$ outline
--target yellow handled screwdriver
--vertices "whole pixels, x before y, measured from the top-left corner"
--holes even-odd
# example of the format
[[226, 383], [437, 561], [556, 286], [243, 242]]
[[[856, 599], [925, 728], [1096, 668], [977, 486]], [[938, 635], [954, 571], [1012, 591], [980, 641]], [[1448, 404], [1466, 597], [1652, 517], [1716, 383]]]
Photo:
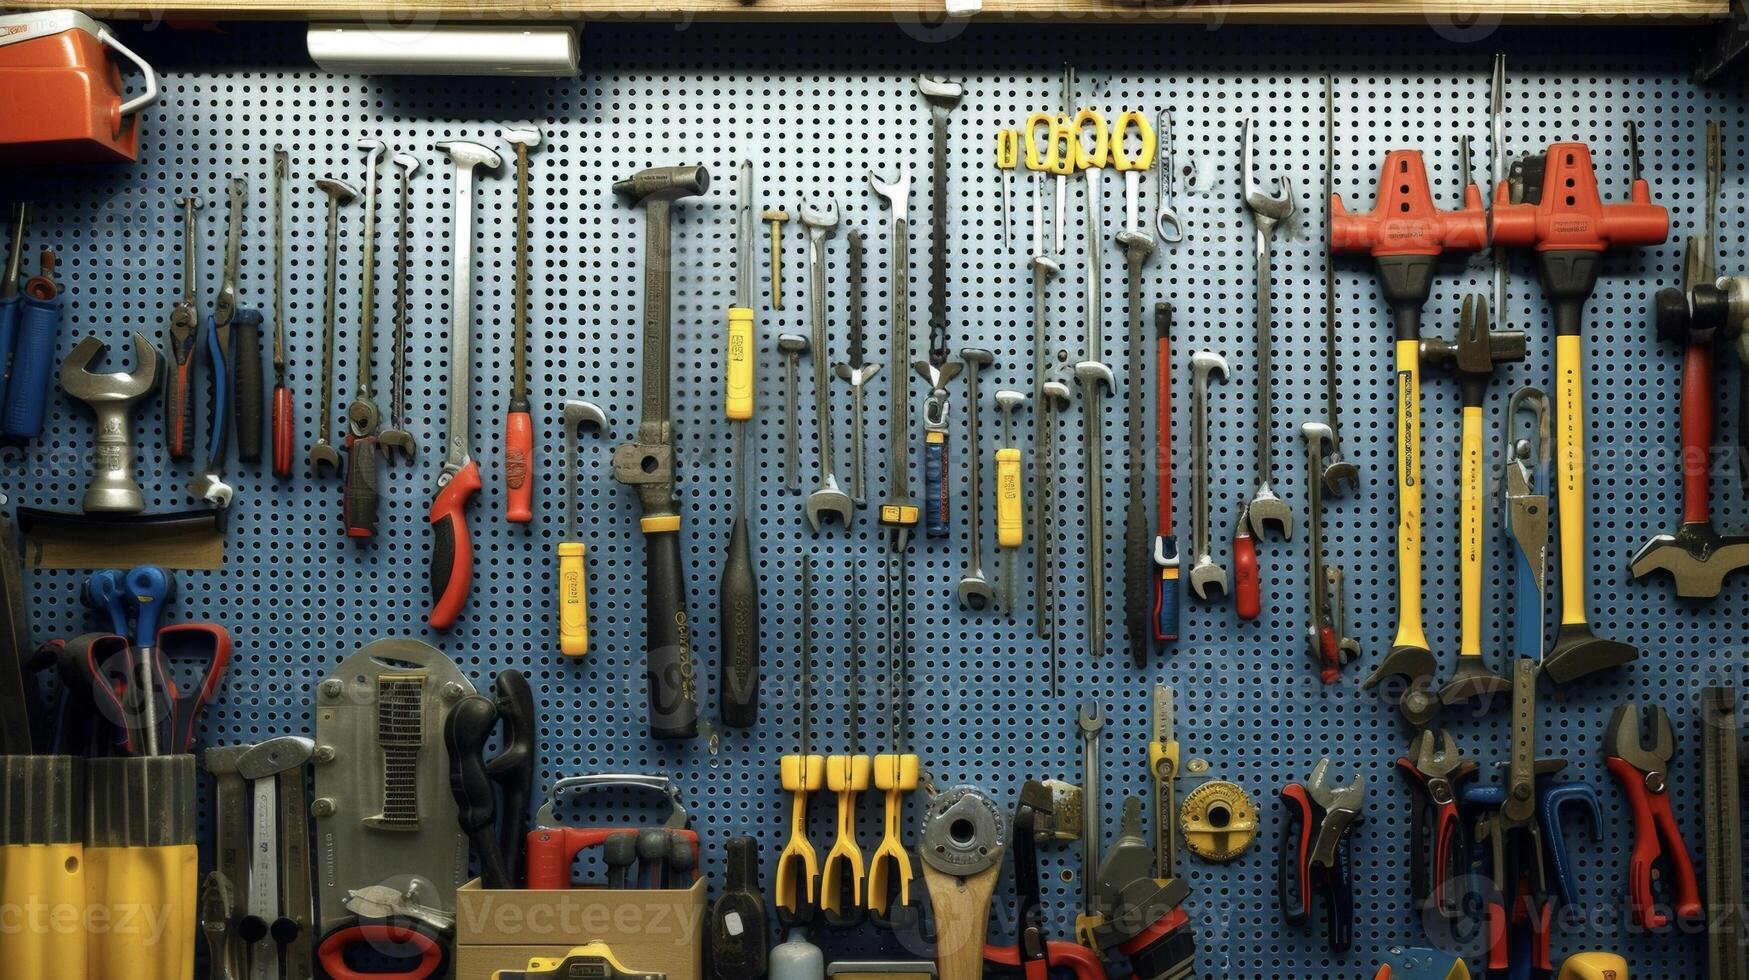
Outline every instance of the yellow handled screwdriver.
[[996, 452], [996, 517], [997, 543], [1002, 552], [1003, 607], [1010, 622], [1014, 622], [1014, 602], [1015, 554], [1024, 542], [1022, 453], [1013, 436], [1013, 411], [1025, 403], [1026, 397], [1021, 391], [999, 390], [995, 397], [1001, 420], [1001, 436]]
[[1002, 233], [1006, 245], [1012, 250], [1013, 240], [1011, 221], [1012, 195], [1012, 176], [1019, 163], [1020, 134], [1017, 130], [1005, 129], [997, 131], [996, 165], [1001, 173], [1002, 189]]
[[858, 754], [861, 734], [861, 630], [864, 619], [861, 583], [853, 567], [852, 590], [857, 602], [856, 617], [849, 631], [851, 636], [848, 676], [848, 754], [831, 756], [826, 759], [826, 786], [837, 798], [837, 838], [826, 859], [821, 880], [821, 903], [827, 924], [837, 927], [854, 927], [863, 920], [865, 864], [857, 838], [856, 808], [858, 796], [870, 787], [872, 760], [868, 755]]
[[754, 363], [753, 256], [756, 245], [752, 197], [752, 161], [742, 161], [737, 198], [738, 232], [736, 302], [728, 311], [724, 412], [734, 431], [733, 521], [719, 589], [720, 661], [719, 709], [722, 721], [731, 727], [751, 728], [757, 721], [760, 650], [759, 596], [750, 550], [746, 482], [746, 431], [755, 407]]
[[800, 663], [801, 676], [799, 753], [780, 759], [780, 777], [783, 790], [792, 795], [790, 836], [779, 859], [775, 885], [775, 903], [779, 910], [798, 920], [805, 919], [815, 902], [818, 871], [817, 852], [808, 837], [808, 795], [823, 788], [825, 780], [825, 759], [810, 753], [811, 735], [813, 596], [813, 559], [811, 555], [804, 558], [802, 577], [803, 606]]
[[[1145, 113], [1133, 110], [1124, 112], [1118, 117], [1111, 130], [1110, 147], [1113, 168], [1124, 175], [1125, 193], [1125, 235], [1147, 237], [1142, 227], [1140, 210], [1141, 178], [1154, 168], [1157, 149], [1156, 134]], [[1138, 151], [1132, 156], [1127, 151], [1126, 144], [1131, 130], [1136, 133], [1139, 143]]]
[[594, 403], [581, 400], [566, 400], [562, 407], [563, 426], [567, 443], [561, 492], [569, 500], [566, 535], [555, 548], [559, 563], [558, 586], [558, 626], [560, 651], [566, 657], [582, 657], [588, 653], [588, 630], [586, 558], [586, 545], [580, 540], [579, 527], [580, 494], [576, 485], [582, 467], [576, 435], [581, 425], [592, 424], [598, 433], [606, 433], [606, 422], [604, 412]]

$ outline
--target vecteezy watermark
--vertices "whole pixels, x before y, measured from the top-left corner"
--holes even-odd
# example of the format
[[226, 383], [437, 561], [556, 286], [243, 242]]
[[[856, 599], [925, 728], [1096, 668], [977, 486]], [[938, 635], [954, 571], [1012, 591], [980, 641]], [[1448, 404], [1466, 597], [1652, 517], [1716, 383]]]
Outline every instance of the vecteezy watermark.
[[33, 894], [22, 901], [0, 904], [0, 935], [20, 936], [68, 935], [140, 937], [140, 947], [151, 948], [164, 941], [172, 919], [172, 905], [123, 902], [109, 903], [100, 901], [79, 903], [49, 901]]
[[457, 919], [458, 941], [465, 944], [473, 937], [496, 935], [516, 936], [520, 945], [580, 945], [592, 937], [608, 935], [636, 936], [642, 945], [661, 944], [690, 948], [702, 927], [702, 911], [675, 891], [664, 898], [641, 901], [617, 893], [613, 899], [593, 899], [585, 890], [555, 901], [532, 902], [523, 896], [502, 899], [490, 893], [473, 894], [458, 902]]

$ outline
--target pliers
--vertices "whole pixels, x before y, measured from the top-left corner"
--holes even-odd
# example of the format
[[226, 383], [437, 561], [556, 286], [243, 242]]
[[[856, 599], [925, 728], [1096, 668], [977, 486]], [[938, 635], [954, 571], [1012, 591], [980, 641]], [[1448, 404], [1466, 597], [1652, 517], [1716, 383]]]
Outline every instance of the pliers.
[[1408, 753], [1396, 761], [1398, 768], [1410, 778], [1415, 790], [1412, 813], [1412, 893], [1417, 910], [1436, 906], [1440, 914], [1451, 920], [1462, 914], [1461, 898], [1451, 886], [1465, 877], [1469, 849], [1465, 826], [1458, 809], [1458, 785], [1478, 774], [1479, 766], [1475, 760], [1461, 756], [1454, 738], [1444, 729], [1422, 731], [1412, 742]]
[[[1012, 836], [1013, 866], [1019, 928], [1016, 945], [1004, 947], [986, 944], [983, 950], [987, 976], [1018, 977], [1024, 980], [1047, 980], [1056, 971], [1067, 971], [1078, 980], [1104, 980], [1106, 972], [1098, 954], [1075, 943], [1046, 939], [1036, 851], [1036, 832], [1041, 832], [1054, 821], [1054, 802], [1051, 791], [1036, 781], [1028, 781], [1023, 787], [1014, 812]], [[990, 970], [991, 965], [1005, 969]]]
[[1698, 922], [1704, 915], [1694, 871], [1668, 796], [1669, 762], [1674, 752], [1674, 735], [1666, 712], [1656, 705], [1645, 710], [1651, 740], [1649, 745], [1642, 732], [1639, 705], [1630, 702], [1617, 707], [1607, 728], [1604, 743], [1606, 764], [1620, 783], [1633, 811], [1635, 837], [1629, 873], [1629, 899], [1637, 926], [1647, 929], [1661, 929], [1668, 924], [1668, 917], [1657, 909], [1652, 890], [1653, 866], [1662, 858], [1669, 869], [1674, 912], [1685, 921]]
[[1298, 924], [1310, 917], [1313, 887], [1324, 891], [1328, 946], [1333, 953], [1345, 952], [1352, 944], [1354, 914], [1347, 832], [1358, 819], [1365, 796], [1365, 776], [1360, 773], [1338, 785], [1329, 778], [1330, 758], [1320, 759], [1305, 783], [1290, 783], [1280, 791], [1279, 797], [1289, 810], [1277, 864], [1277, 903], [1285, 921]]

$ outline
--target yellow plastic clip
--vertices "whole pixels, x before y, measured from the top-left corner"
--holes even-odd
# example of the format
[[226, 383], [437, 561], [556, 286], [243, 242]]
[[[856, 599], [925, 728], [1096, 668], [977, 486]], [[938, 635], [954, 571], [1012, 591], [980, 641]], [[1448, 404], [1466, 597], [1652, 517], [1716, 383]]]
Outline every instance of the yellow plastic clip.
[[997, 132], [996, 159], [996, 166], [1002, 170], [1013, 170], [1018, 166], [1020, 137], [1018, 130], [1004, 129]]
[[[1025, 163], [1028, 170], [1038, 172], [1047, 172], [1055, 170], [1058, 162], [1058, 145], [1055, 140], [1057, 125], [1056, 117], [1047, 112], [1035, 112], [1029, 116], [1024, 131], [1025, 153]], [[1038, 139], [1038, 128], [1044, 126], [1046, 152], [1041, 155], [1040, 146]]]
[[[1133, 110], [1122, 113], [1118, 118], [1111, 132], [1110, 147], [1113, 168], [1118, 172], [1147, 171], [1153, 168], [1157, 150], [1156, 134], [1145, 113]], [[1139, 150], [1133, 157], [1126, 152], [1127, 139], [1133, 129], [1141, 142]]]
[[[823, 788], [825, 780], [825, 761], [823, 755], [784, 755], [780, 761], [781, 788], [792, 794], [791, 834], [778, 863], [775, 887], [775, 905], [793, 914], [801, 908], [798, 899], [811, 906], [815, 901], [818, 872], [818, 855], [807, 834], [809, 794]], [[795, 889], [799, 878], [803, 893], [799, 897]]]
[[920, 758], [915, 754], [882, 754], [874, 757], [872, 774], [875, 787], [884, 794], [883, 836], [869, 863], [867, 909], [884, 917], [889, 912], [889, 889], [896, 889], [899, 906], [910, 906], [909, 889], [914, 875], [909, 854], [901, 842], [901, 826], [904, 815], [904, 796], [918, 788], [920, 781]]
[[[1102, 169], [1109, 165], [1110, 131], [1105, 119], [1098, 111], [1090, 108], [1082, 108], [1074, 117], [1070, 130], [1075, 160], [1074, 164], [1075, 170]], [[1094, 145], [1090, 152], [1085, 139], [1086, 130], [1090, 126], [1094, 131]]]

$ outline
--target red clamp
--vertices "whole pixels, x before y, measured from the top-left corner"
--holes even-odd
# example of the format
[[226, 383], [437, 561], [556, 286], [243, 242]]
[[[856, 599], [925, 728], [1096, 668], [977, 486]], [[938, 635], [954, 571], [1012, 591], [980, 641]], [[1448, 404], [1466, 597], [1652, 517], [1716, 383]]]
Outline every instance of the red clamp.
[[1373, 256], [1410, 255], [1437, 256], [1448, 249], [1477, 250], [1488, 244], [1487, 218], [1479, 188], [1473, 182], [1465, 185], [1464, 206], [1460, 211], [1442, 211], [1435, 205], [1420, 150], [1395, 150], [1388, 153], [1381, 169], [1374, 210], [1367, 215], [1347, 212], [1337, 194], [1330, 195], [1330, 251], [1335, 252], [1366, 252]]
[[1533, 199], [1527, 187], [1525, 203], [1511, 204], [1509, 183], [1503, 181], [1495, 190], [1492, 235], [1494, 245], [1534, 247], [1539, 251], [1605, 251], [1612, 247], [1633, 247], [1659, 244], [1667, 240], [1669, 220], [1666, 208], [1652, 204], [1648, 182], [1637, 174], [1632, 181], [1629, 203], [1607, 203], [1602, 202], [1589, 149], [1585, 143], [1556, 143], [1547, 148], [1540, 190]]

